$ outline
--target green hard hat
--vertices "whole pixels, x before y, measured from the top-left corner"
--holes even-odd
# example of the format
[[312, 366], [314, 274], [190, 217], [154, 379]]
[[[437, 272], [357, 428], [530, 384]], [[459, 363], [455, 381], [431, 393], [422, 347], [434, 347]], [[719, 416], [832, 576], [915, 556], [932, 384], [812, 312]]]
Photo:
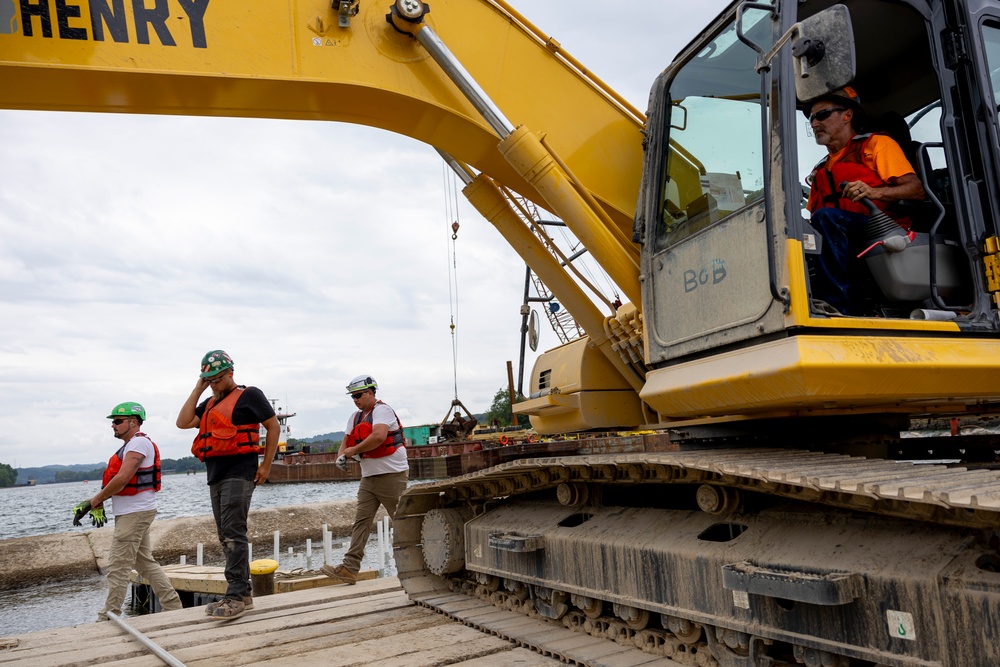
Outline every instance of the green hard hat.
[[202, 360], [200, 378], [208, 378], [214, 376], [224, 371], [232, 369], [234, 364], [230, 356], [224, 350], [214, 350], [205, 354]]
[[107, 418], [111, 419], [123, 417], [138, 417], [141, 421], [145, 421], [146, 417], [146, 413], [144, 407], [140, 404], [136, 402], [124, 402], [115, 406]]

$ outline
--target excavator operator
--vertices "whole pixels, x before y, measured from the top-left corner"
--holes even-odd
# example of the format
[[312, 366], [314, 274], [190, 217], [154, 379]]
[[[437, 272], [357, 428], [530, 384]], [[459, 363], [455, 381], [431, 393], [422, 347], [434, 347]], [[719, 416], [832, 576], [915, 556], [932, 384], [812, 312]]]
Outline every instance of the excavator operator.
[[902, 200], [921, 200], [925, 198], [923, 186], [899, 144], [885, 133], [860, 134], [866, 119], [857, 91], [850, 87], [844, 87], [805, 104], [802, 109], [810, 124], [817, 144], [827, 148], [828, 154], [812, 171], [805, 181], [811, 187], [807, 207], [811, 213], [810, 224], [823, 237], [820, 255], [806, 255], [814, 274], [813, 296], [845, 315], [858, 315], [864, 313], [866, 296], [859, 286], [863, 282], [858, 273], [865, 270], [857, 256], [864, 248], [869, 211], [861, 201], [867, 198], [905, 229], [909, 229], [912, 221], [893, 210], [893, 203]]

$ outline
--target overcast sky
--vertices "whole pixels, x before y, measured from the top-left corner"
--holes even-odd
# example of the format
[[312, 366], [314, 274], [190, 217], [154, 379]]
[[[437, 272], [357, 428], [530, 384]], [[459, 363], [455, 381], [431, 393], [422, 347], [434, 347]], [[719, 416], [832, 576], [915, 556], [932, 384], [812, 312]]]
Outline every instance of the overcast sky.
[[[406, 426], [441, 421], [456, 391], [450, 318], [456, 316], [458, 398], [473, 412], [486, 411], [497, 389], [506, 385], [506, 361], [517, 363], [524, 264], [461, 196], [457, 211], [447, 190], [441, 161], [431, 147], [378, 130], [333, 123], [0, 111], [0, 420], [0, 461], [17, 467], [104, 462], [117, 447], [106, 416], [118, 401], [139, 400], [149, 413], [145, 428], [167, 459], [188, 455], [192, 432], [175, 428], [176, 414], [195, 383], [203, 353], [222, 347], [235, 359], [237, 382], [255, 385], [296, 415], [290, 422], [292, 438], [342, 430], [353, 407], [343, 388], [352, 376], [369, 372], [380, 384], [380, 397], [393, 406]], [[517, 9], [641, 110], [654, 77], [728, 2], [721, 0], [530, 0], [512, 0]], [[451, 222], [460, 220], [455, 288], [450, 285]], [[556, 346], [556, 335], [545, 325], [538, 349]]]

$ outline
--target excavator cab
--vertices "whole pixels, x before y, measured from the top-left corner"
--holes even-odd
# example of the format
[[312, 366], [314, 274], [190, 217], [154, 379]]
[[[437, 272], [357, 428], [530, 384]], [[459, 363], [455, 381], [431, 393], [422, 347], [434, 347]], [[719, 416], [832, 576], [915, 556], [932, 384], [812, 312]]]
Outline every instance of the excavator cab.
[[[968, 365], [950, 354], [964, 334], [997, 334], [996, 223], [1000, 202], [997, 115], [1000, 24], [995, 2], [948, 3], [887, 0], [806, 0], [795, 3], [737, 2], [684, 51], [658, 79], [651, 94], [647, 128], [649, 138], [635, 231], [642, 244], [646, 356], [650, 367], [641, 397], [662, 415], [684, 417], [776, 411], [881, 409], [904, 402], [911, 408], [931, 397], [930, 387], [917, 387], [873, 347], [888, 337], [922, 357], [939, 379], [951, 375], [955, 390], [977, 383], [984, 395], [996, 392], [993, 379], [967, 370], [989, 362], [985, 357]], [[870, 125], [863, 130], [891, 135], [907, 154], [927, 193], [927, 201], [900, 203], [914, 221], [911, 235], [894, 225], [866, 245], [872, 246], [857, 262], [869, 301], [861, 316], [844, 316], [818, 299], [808, 256], [822, 251], [822, 240], [803, 205], [804, 178], [828, 152], [814, 140], [800, 104], [846, 85], [858, 91]], [[861, 345], [868, 350], [837, 370], [826, 360], [851, 358]], [[853, 364], [868, 369], [855, 377], [842, 371]]]

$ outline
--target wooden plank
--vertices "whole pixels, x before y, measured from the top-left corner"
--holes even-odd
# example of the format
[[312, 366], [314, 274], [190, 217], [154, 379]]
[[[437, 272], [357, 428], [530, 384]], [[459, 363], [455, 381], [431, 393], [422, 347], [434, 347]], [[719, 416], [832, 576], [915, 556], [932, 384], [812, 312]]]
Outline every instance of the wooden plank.
[[[225, 595], [229, 583], [225, 580], [224, 567], [171, 564], [163, 567], [174, 589], [178, 591], [193, 592], [215, 595]], [[321, 574], [306, 576], [297, 575], [290, 572], [278, 570], [275, 574], [275, 593], [285, 593], [305, 589], [346, 584]], [[374, 570], [363, 570], [358, 573], [358, 581], [365, 581], [378, 578], [378, 572]], [[137, 572], [131, 571], [130, 580], [134, 583], [145, 583]]]
[[[311, 591], [297, 605], [291, 598], [304, 596], [299, 593], [283, 596], [270, 596], [262, 598], [260, 606], [236, 619], [228, 621], [214, 619], [205, 615], [202, 607], [125, 619], [129, 624], [169, 650], [173, 647], [194, 645], [236, 637], [244, 638], [263, 633], [280, 633], [302, 625], [315, 624], [377, 612], [390, 614], [399, 609], [415, 608], [398, 589], [380, 593], [383, 582], [373, 582], [349, 588], [375, 587], [371, 594], [348, 595], [338, 591], [331, 600], [315, 600], [318, 596]], [[37, 667], [47, 665], [96, 664], [135, 657], [145, 651], [112, 623], [97, 623], [62, 629], [61, 641], [49, 640], [32, 645], [27, 642], [33, 635], [24, 635], [20, 650], [0, 653], [0, 665], [9, 656], [13, 665], [23, 656], [30, 656], [25, 663]]]
[[502, 661], [503, 667], [548, 667], [563, 664], [558, 660], [553, 659], [524, 648], [515, 648], [501, 654], [496, 654], [469, 659], [458, 663], [452, 663], [458, 667], [495, 667]]
[[[300, 576], [284, 573], [280, 570], [276, 573], [275, 588], [275, 593], [284, 593], [326, 586], [349, 585], [341, 581], [333, 579], [322, 574], [311, 576]], [[374, 570], [363, 570], [358, 572], [356, 579], [360, 582], [379, 578], [378, 572]]]
[[[385, 614], [368, 614], [346, 618], [332, 623], [313, 623], [277, 632], [257, 633], [247, 636], [222, 638], [206, 636], [187, 646], [168, 648], [172, 655], [189, 667], [209, 667], [220, 664], [256, 665], [272, 660], [330, 649], [356, 643], [359, 638], [370, 637], [384, 642], [405, 641], [411, 632], [448, 623], [446, 619], [415, 607], [410, 607], [401, 615], [397, 612]], [[162, 665], [155, 659], [140, 663], [129, 661], [102, 663], [103, 667], [158, 667]], [[373, 623], [381, 625], [385, 629], [376, 629]], [[233, 656], [238, 656], [238, 662], [233, 661]]]
[[445, 623], [441, 625], [407, 633], [403, 638], [398, 635], [361, 641], [309, 652], [297, 652], [283, 657], [256, 663], [268, 667], [300, 667], [304, 664], [327, 665], [392, 665], [396, 667], [424, 667], [431, 664], [449, 664], [462, 659], [507, 653], [512, 647], [508, 641], [480, 633], [473, 629], [456, 623]]

